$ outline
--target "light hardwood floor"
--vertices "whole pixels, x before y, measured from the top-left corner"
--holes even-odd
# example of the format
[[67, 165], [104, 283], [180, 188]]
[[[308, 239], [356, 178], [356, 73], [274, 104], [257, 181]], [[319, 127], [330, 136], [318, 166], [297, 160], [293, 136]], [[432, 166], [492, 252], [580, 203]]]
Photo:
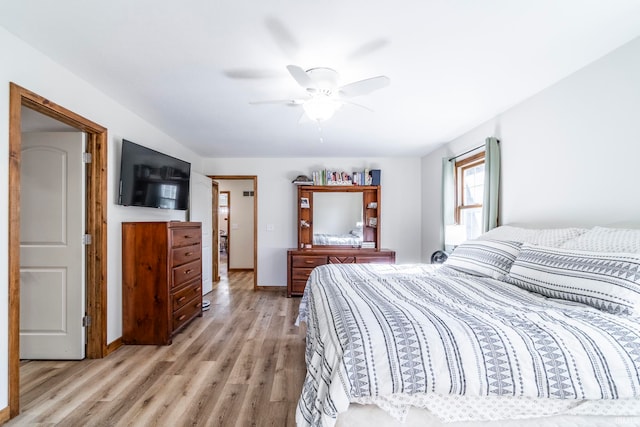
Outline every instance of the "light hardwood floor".
[[304, 354], [304, 329], [294, 326], [300, 298], [285, 298], [285, 291], [252, 291], [253, 276], [251, 272], [232, 272], [227, 279], [223, 278], [205, 298], [211, 300], [211, 308], [175, 337], [172, 346], [124, 346], [104, 359], [74, 362], [28, 361], [21, 364], [21, 414], [7, 423], [7, 427], [22, 426], [295, 426], [295, 409], [305, 375]]

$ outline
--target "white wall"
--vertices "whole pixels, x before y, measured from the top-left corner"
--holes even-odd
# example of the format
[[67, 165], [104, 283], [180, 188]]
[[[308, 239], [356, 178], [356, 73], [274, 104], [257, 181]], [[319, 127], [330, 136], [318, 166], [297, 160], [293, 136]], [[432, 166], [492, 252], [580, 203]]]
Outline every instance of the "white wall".
[[254, 269], [254, 197], [248, 196], [243, 196], [243, 191], [254, 191], [253, 186], [253, 180], [218, 180], [220, 191], [229, 191], [229, 202], [230, 211], [227, 223], [228, 229], [228, 265], [230, 269]]
[[[317, 159], [305, 158], [222, 158], [218, 159], [205, 159], [203, 163], [204, 174], [213, 175], [257, 175], [258, 219], [258, 286], [286, 286], [286, 250], [297, 246], [297, 229], [296, 186], [290, 182], [298, 175], [303, 174], [310, 176], [313, 170], [327, 168], [349, 171], [364, 170], [365, 167], [381, 169], [382, 200], [380, 217], [382, 247], [395, 250], [398, 263], [420, 262], [421, 208], [420, 201], [421, 187], [419, 158], [321, 158]], [[267, 224], [275, 226], [273, 231], [266, 231]]]
[[[0, 71], [0, 148], [0, 183], [0, 214], [0, 292], [0, 318], [8, 319], [8, 166], [9, 82], [13, 82], [44, 97], [66, 108], [108, 128], [108, 200], [107, 307], [107, 340], [111, 341], [121, 336], [121, 221], [185, 219], [185, 212], [143, 208], [123, 207], [115, 205], [121, 143], [123, 137], [190, 162], [195, 170], [200, 170], [200, 158], [196, 155], [112, 99], [9, 33], [0, 26], [0, 50], [3, 59]], [[0, 328], [0, 409], [8, 406], [8, 329], [5, 320]]]
[[462, 136], [422, 159], [423, 177], [423, 238], [424, 246], [423, 259], [439, 247], [441, 157], [459, 153], [484, 142], [485, 137], [494, 135], [500, 139], [502, 156], [501, 223], [527, 223], [588, 226], [640, 220], [640, 168], [637, 163], [640, 158], [640, 37], [549, 88]]

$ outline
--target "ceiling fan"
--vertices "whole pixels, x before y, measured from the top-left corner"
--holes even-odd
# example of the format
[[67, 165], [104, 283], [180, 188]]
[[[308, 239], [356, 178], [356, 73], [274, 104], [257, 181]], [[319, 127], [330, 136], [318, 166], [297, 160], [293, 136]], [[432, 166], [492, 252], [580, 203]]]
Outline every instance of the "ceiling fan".
[[313, 121], [318, 122], [328, 120], [343, 104], [351, 104], [372, 111], [367, 107], [353, 102], [349, 99], [359, 96], [365, 95], [389, 85], [390, 79], [386, 76], [377, 76], [357, 81], [344, 85], [339, 85], [339, 75], [337, 71], [326, 67], [317, 67], [306, 70], [296, 65], [288, 65], [287, 69], [296, 82], [307, 91], [308, 97], [301, 99], [274, 100], [251, 102], [251, 104], [283, 104], [293, 106], [303, 106], [306, 117]]

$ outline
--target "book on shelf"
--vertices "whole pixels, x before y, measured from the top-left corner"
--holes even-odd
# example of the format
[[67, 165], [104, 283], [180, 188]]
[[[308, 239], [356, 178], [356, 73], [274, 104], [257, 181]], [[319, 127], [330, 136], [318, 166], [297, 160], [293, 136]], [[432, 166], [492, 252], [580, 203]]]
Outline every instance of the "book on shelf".
[[[310, 181], [313, 185], [380, 185], [380, 179], [381, 173], [380, 169], [365, 169], [362, 171], [355, 171], [350, 174], [346, 172], [327, 169], [323, 169], [321, 170], [313, 171]], [[305, 183], [299, 183], [299, 185], [306, 185], [306, 180]]]
[[314, 185], [353, 185], [351, 175], [343, 171], [335, 171], [327, 169], [317, 171], [312, 172], [312, 181]]

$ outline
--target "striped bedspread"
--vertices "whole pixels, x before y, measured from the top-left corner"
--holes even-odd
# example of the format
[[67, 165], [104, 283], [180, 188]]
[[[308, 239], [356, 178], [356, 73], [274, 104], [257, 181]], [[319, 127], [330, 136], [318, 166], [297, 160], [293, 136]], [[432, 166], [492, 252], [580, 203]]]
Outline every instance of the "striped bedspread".
[[396, 394], [436, 393], [442, 395], [486, 396], [507, 396], [578, 400], [635, 398], [640, 396], [640, 319], [621, 315], [612, 315], [578, 303], [549, 299], [497, 280], [467, 276], [429, 265], [338, 265], [319, 266], [312, 273], [301, 301], [299, 320], [307, 323], [306, 361], [307, 373], [296, 415], [298, 426], [333, 426], [338, 413], [346, 411], [351, 401], [364, 397], [389, 396]]
[[362, 242], [362, 238], [351, 234], [336, 235], [328, 234], [313, 234], [313, 245], [339, 245], [356, 246], [360, 246]]

